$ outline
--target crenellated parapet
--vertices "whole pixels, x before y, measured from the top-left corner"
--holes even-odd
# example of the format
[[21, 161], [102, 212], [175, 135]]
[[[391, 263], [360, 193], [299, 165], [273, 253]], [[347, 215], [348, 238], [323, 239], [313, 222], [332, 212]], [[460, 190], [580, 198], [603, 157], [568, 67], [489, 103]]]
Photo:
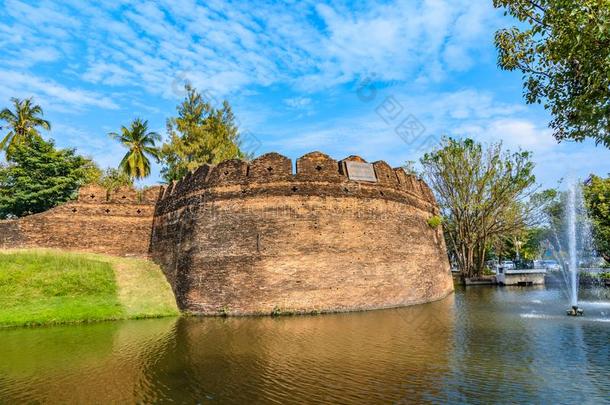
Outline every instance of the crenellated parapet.
[[84, 204], [155, 204], [161, 196], [162, 186], [157, 186], [149, 187], [142, 190], [137, 190], [133, 187], [123, 186], [113, 190], [107, 190], [106, 188], [96, 185], [87, 185], [80, 188], [76, 203]]
[[[159, 193], [158, 212], [162, 213], [181, 208], [196, 201], [209, 200], [218, 200], [266, 195], [295, 195], [344, 196], [382, 199], [407, 202], [431, 211], [437, 210], [434, 196], [426, 184], [415, 176], [408, 174], [401, 168], [393, 168], [383, 160], [369, 164], [363, 158], [353, 155], [338, 161], [321, 152], [311, 152], [297, 159], [294, 172], [292, 161], [288, 158], [277, 153], [268, 153], [248, 162], [235, 159], [225, 161], [217, 165], [204, 165], [189, 173], [180, 181], [170, 183]], [[353, 161], [371, 173], [367, 180], [358, 179], [350, 175], [348, 168]]]
[[432, 192], [423, 181], [399, 168], [393, 168], [384, 161], [369, 163], [359, 156], [351, 156], [338, 161], [321, 152], [311, 152], [297, 159], [294, 166], [290, 158], [271, 152], [251, 161], [230, 160], [214, 165], [203, 165], [180, 180], [167, 185], [156, 204], [149, 253], [161, 266], [174, 291], [180, 308], [194, 313], [236, 315], [287, 312], [320, 312], [371, 309], [414, 304], [443, 298], [453, 290], [441, 227], [432, 228], [427, 221], [439, 211]]
[[147, 256], [155, 206], [160, 197], [161, 187], [157, 186], [139, 190], [129, 187], [121, 187], [111, 191], [96, 185], [87, 185], [80, 188], [77, 199], [55, 207], [43, 212], [8, 221], [0, 221], [0, 248], [33, 247], [47, 247], [122, 255]]
[[297, 159], [296, 164], [296, 178], [302, 181], [315, 181], [336, 182], [346, 179], [340, 172], [338, 162], [331, 158], [327, 155], [317, 151], [315, 152], [311, 152]]
[[260, 181], [264, 182], [275, 181], [284, 181], [289, 180], [292, 176], [292, 163], [290, 159], [277, 153], [267, 153], [252, 161], [248, 164], [247, 176], [254, 181]]

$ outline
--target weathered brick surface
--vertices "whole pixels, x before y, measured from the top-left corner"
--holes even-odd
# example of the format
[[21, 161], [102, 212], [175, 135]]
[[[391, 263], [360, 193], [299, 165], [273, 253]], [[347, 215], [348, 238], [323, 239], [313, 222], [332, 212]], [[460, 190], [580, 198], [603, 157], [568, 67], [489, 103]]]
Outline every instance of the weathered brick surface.
[[35, 247], [50, 247], [71, 250], [86, 251], [124, 256], [136, 256], [147, 257], [149, 249], [150, 233], [153, 219], [155, 199], [151, 199], [152, 195], [158, 196], [160, 189], [156, 187], [145, 190], [140, 197], [133, 189], [123, 188], [109, 195], [105, 189], [91, 186], [81, 188], [78, 200], [64, 204], [42, 213], [28, 216], [16, 220], [0, 221], [0, 248]]
[[[11, 221], [0, 221], [0, 247], [49, 247], [124, 255], [150, 256], [160, 264], [174, 291], [180, 308], [203, 314], [255, 314], [282, 311], [296, 312], [361, 310], [406, 305], [437, 300], [454, 291], [442, 231], [428, 227], [427, 219], [439, 212], [432, 194], [425, 183], [381, 161], [373, 163], [378, 183], [350, 181], [345, 174], [343, 161], [338, 162], [319, 152], [314, 152], [297, 159], [295, 175], [290, 160], [278, 154], [266, 154], [249, 163], [233, 160], [214, 166], [205, 165], [164, 189], [154, 188], [138, 193], [126, 188], [110, 194], [98, 187], [83, 187], [77, 200], [42, 213]], [[351, 156], [343, 160], [365, 161], [361, 157]]]
[[212, 168], [207, 180], [207, 185], [222, 185], [240, 183], [246, 178], [248, 169], [248, 164], [242, 160], [232, 159], [220, 163]]
[[342, 164], [319, 152], [313, 152], [297, 160], [297, 175], [286, 173], [291, 166], [289, 159], [276, 154], [259, 158], [247, 167], [232, 161], [222, 173], [227, 181], [211, 175], [184, 193], [166, 194], [157, 204], [151, 240], [151, 257], [163, 267], [182, 309], [203, 314], [247, 314], [270, 313], [277, 310], [295, 312], [359, 310], [407, 305], [441, 299], [453, 290], [442, 230], [429, 228], [426, 220], [439, 211], [418, 180], [380, 162], [373, 164], [380, 183], [360, 183], [349, 180], [341, 171]]
[[340, 181], [345, 176], [340, 173], [338, 162], [331, 158], [327, 155], [320, 152], [311, 152], [297, 159], [296, 166], [296, 177], [303, 181], [311, 181], [320, 180], [328, 182], [331, 181]]
[[108, 193], [106, 189], [98, 186], [89, 185], [83, 187], [79, 190], [78, 203], [89, 203], [94, 204], [106, 202], [108, 198]]
[[252, 161], [249, 165], [248, 176], [251, 181], [267, 182], [271, 181], [286, 180], [292, 177], [292, 162], [287, 158], [277, 153], [268, 153]]
[[382, 161], [378, 161], [373, 163], [373, 165], [377, 179], [380, 184], [396, 187], [399, 185], [399, 181], [395, 172], [386, 162]]
[[127, 187], [121, 187], [116, 190], [109, 193], [109, 201], [114, 203], [121, 204], [132, 204], [140, 202], [140, 197], [137, 192], [133, 188]]

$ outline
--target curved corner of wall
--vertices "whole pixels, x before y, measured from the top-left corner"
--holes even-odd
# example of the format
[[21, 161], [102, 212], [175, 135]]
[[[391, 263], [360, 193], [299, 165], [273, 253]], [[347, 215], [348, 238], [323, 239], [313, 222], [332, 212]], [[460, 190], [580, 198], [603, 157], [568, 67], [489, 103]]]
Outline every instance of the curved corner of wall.
[[201, 314], [266, 314], [276, 312], [317, 312], [359, 310], [400, 306], [438, 300], [454, 290], [441, 229], [432, 229], [426, 221], [439, 210], [426, 184], [381, 160], [366, 167], [371, 181], [355, 181], [349, 177], [347, 162], [367, 163], [361, 157], [353, 156], [337, 161], [320, 152], [311, 152], [297, 159], [295, 174], [290, 159], [276, 153], [266, 154], [250, 162], [230, 160], [215, 166], [203, 166], [182, 181], [168, 186], [157, 204], [151, 240], [151, 256], [160, 264], [172, 286], [182, 309]]

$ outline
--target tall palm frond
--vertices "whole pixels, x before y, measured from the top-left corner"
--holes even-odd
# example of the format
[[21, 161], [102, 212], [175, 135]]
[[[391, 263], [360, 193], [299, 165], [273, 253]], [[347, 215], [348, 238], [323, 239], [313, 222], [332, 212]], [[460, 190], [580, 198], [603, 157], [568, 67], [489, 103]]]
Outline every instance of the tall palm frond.
[[137, 179], [141, 179], [150, 175], [150, 164], [149, 155], [158, 161], [160, 154], [154, 143], [161, 140], [161, 136], [157, 133], [153, 131], [148, 131], [148, 121], [143, 121], [138, 118], [131, 123], [129, 127], [123, 126], [121, 128], [120, 133], [113, 132], [108, 134], [119, 142], [129, 150], [122, 159], [118, 168], [132, 178]]
[[38, 105], [32, 103], [32, 98], [28, 98], [23, 100], [16, 98], [11, 98], [14, 111], [8, 108], [4, 108], [0, 113], [0, 120], [6, 121], [9, 132], [4, 136], [0, 142], [0, 150], [5, 151], [7, 158], [10, 158], [11, 152], [14, 146], [18, 143], [25, 142], [33, 137], [41, 137], [38, 131], [38, 127], [48, 130], [52, 129], [50, 123], [42, 118], [44, 114], [42, 108]]

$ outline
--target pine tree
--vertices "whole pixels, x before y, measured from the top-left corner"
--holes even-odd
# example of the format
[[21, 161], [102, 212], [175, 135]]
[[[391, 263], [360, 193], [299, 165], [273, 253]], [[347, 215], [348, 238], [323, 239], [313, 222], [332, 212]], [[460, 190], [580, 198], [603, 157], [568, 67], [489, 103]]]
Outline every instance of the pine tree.
[[185, 99], [177, 108], [177, 116], [167, 120], [167, 130], [170, 140], [162, 146], [161, 153], [164, 164], [162, 174], [166, 181], [180, 180], [189, 170], [193, 170], [205, 163], [215, 164], [228, 159], [245, 157], [239, 147], [239, 133], [232, 110], [228, 102], [224, 101], [222, 107], [217, 109], [203, 99], [202, 95], [194, 88], [187, 84], [185, 88], [187, 93]]

